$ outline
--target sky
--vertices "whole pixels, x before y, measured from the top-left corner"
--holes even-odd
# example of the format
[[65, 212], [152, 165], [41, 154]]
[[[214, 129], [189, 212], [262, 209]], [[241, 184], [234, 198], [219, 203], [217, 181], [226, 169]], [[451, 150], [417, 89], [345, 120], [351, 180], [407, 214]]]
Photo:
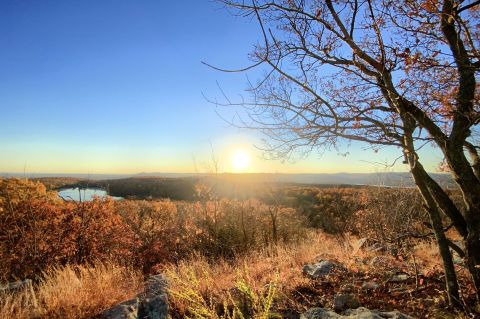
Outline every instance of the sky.
[[[57, 173], [132, 174], [142, 172], [207, 172], [212, 170], [212, 155], [219, 162], [219, 171], [232, 172], [303, 173], [369, 172], [386, 170], [384, 166], [373, 163], [390, 163], [402, 153], [397, 149], [388, 149], [375, 153], [359, 144], [344, 145], [342, 152], [350, 152], [346, 158], [335, 151], [312, 152], [309, 156], [295, 161], [264, 160], [260, 132], [236, 128], [224, 120], [241, 111], [216, 106], [207, 100], [222, 99], [222, 90], [229, 96], [245, 95], [247, 79], [245, 74], [219, 72], [204, 65], [202, 61], [224, 68], [238, 68], [249, 64], [247, 56], [260, 36], [258, 26], [251, 20], [233, 15], [215, 1], [201, 0], [160, 1], [156, 0], [95, 0], [73, 1], [1, 0], [0, 5], [0, 173]], [[429, 149], [421, 153], [426, 168], [433, 171], [442, 157], [435, 150]], [[407, 167], [400, 162], [389, 170], [406, 171]], [[249, 79], [260, 75], [261, 69], [248, 73]]]

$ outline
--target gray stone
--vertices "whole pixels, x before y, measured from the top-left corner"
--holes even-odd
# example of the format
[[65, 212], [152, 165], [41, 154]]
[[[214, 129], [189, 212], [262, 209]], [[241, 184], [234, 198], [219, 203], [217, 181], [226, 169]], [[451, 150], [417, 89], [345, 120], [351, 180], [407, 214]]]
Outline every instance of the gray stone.
[[331, 319], [342, 318], [342, 316], [338, 314], [331, 310], [329, 310], [322, 308], [312, 308], [303, 314], [301, 314], [300, 319]]
[[149, 278], [145, 285], [144, 292], [140, 294], [135, 298], [116, 305], [102, 313], [100, 317], [102, 319], [166, 319], [168, 315], [168, 301], [166, 289], [168, 284], [162, 275], [157, 275]]
[[137, 297], [133, 299], [129, 300], [116, 305], [102, 313], [102, 319], [138, 319], [138, 313], [139, 301]]
[[344, 314], [345, 317], [340, 317], [340, 318], [363, 319], [414, 319], [411, 317], [398, 311], [394, 311], [384, 312], [375, 310], [371, 310], [364, 308], [356, 308], [358, 309], [353, 309], [345, 311]]
[[141, 298], [140, 306], [138, 311], [138, 315], [139, 319], [166, 319], [168, 315], [168, 301], [166, 289], [167, 285], [166, 279], [161, 275], [151, 276], [147, 283], [146, 282], [145, 292]]
[[330, 310], [322, 308], [314, 308], [310, 309], [306, 312], [300, 316], [300, 319], [412, 319], [414, 318], [397, 311], [384, 312], [375, 310], [370, 310], [362, 307], [360, 308], [347, 310], [342, 314], [338, 314]]
[[331, 273], [336, 270], [343, 271], [346, 269], [344, 267], [336, 263], [330, 261], [324, 260], [323, 260], [315, 264], [307, 265], [306, 264], [303, 268], [303, 273], [308, 276], [315, 279], [331, 274]]
[[392, 276], [389, 280], [391, 282], [402, 282], [406, 281], [411, 277], [408, 274], [404, 273], [399, 273], [401, 274], [396, 274]]
[[359, 301], [356, 299], [354, 295], [350, 294], [340, 294], [335, 296], [333, 302], [334, 309], [336, 312], [345, 311], [343, 310], [358, 308], [360, 305]]

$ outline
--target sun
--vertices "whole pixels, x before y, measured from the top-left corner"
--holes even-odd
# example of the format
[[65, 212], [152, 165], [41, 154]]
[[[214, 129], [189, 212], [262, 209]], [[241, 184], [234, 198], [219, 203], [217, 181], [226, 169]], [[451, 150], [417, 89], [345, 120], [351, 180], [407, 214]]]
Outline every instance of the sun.
[[250, 157], [248, 153], [243, 150], [236, 150], [232, 155], [231, 162], [233, 171], [237, 172], [241, 172], [247, 170], [249, 166], [250, 162]]

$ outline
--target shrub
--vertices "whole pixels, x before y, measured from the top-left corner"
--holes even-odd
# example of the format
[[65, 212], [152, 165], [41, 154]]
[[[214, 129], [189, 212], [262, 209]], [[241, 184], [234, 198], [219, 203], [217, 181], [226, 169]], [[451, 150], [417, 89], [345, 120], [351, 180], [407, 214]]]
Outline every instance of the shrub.
[[108, 199], [96, 199], [91, 202], [78, 203], [64, 202], [54, 193], [46, 191], [43, 185], [26, 180], [9, 179], [0, 181], [0, 280], [11, 280], [28, 277], [35, 278], [48, 267], [70, 263], [79, 264], [92, 262], [98, 260], [115, 259], [119, 261], [124, 261], [130, 258], [129, 248], [132, 244], [133, 237], [120, 218], [115, 212], [112, 200]]

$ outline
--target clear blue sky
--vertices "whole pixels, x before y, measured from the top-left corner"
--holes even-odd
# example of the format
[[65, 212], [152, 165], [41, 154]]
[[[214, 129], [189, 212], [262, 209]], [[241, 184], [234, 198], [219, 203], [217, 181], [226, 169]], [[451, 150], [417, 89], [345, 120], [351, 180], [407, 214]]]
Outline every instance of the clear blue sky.
[[[245, 66], [248, 62], [247, 54], [260, 35], [255, 22], [232, 16], [216, 2], [205, 0], [165, 1], [151, 0], [94, 0], [74, 1], [2, 0], [0, 7], [0, 172], [26, 172], [93, 173], [133, 173], [143, 171], [182, 172], [205, 171], [208, 166], [211, 142], [223, 170], [232, 171], [230, 155], [240, 148], [251, 157], [247, 171], [280, 172], [357, 172], [374, 171], [375, 167], [365, 161], [390, 161], [399, 154], [398, 150], [379, 152], [361, 151], [361, 145], [351, 145], [347, 159], [329, 151], [321, 156], [315, 154], [294, 164], [261, 160], [253, 145], [260, 142], [256, 133], [232, 128], [217, 116], [215, 106], [206, 102], [202, 93], [212, 98], [221, 97], [216, 82], [230, 95], [240, 94], [246, 86], [246, 75], [221, 73], [202, 65], [201, 61], [227, 67]], [[440, 157], [433, 152], [427, 152], [427, 167], [433, 169]], [[228, 118], [233, 113], [222, 108], [221, 113]], [[248, 75], [254, 78], [257, 71]]]

